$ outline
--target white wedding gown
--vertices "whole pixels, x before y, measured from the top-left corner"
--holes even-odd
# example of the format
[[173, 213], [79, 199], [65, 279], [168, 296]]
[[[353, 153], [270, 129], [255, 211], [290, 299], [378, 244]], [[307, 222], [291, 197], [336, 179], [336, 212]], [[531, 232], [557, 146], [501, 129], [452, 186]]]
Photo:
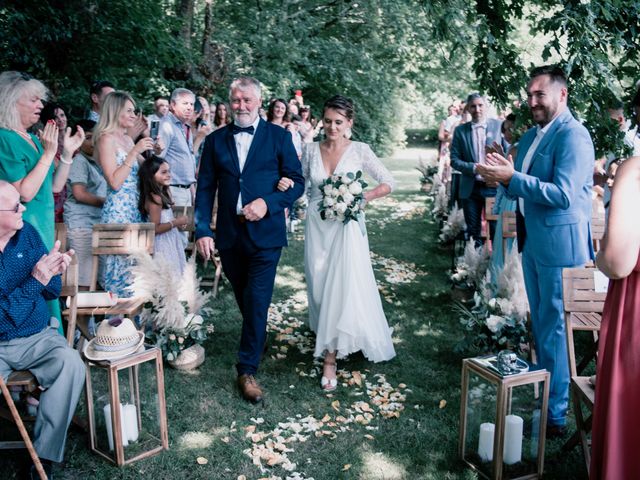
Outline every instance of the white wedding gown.
[[[305, 232], [305, 271], [308, 291], [309, 319], [310, 328], [316, 333], [315, 357], [321, 357], [325, 351], [336, 351], [338, 359], [361, 350], [365, 357], [374, 362], [389, 360], [396, 355], [391, 337], [392, 330], [387, 323], [370, 260], [368, 238], [362, 231], [358, 222], [352, 220], [346, 224], [333, 220], [321, 220], [317, 204], [323, 199], [319, 187], [328, 176], [322, 162], [319, 143], [315, 142], [305, 145], [302, 161], [304, 176], [307, 182], [307, 193], [310, 197]], [[379, 183], [387, 183], [392, 189], [395, 184], [391, 175], [366, 143], [351, 142], [338, 163], [334, 173], [343, 174], [360, 170], [371, 176]]]

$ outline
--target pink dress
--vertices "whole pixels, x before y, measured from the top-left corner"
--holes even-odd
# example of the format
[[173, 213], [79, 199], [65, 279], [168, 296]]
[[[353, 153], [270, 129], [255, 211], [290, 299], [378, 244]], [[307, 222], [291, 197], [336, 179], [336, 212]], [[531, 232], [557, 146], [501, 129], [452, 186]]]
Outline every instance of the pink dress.
[[637, 451], [640, 444], [640, 256], [634, 269], [628, 277], [610, 282], [604, 308], [599, 345], [594, 418], [592, 434], [592, 451], [590, 479], [609, 480], [640, 478], [640, 456]]

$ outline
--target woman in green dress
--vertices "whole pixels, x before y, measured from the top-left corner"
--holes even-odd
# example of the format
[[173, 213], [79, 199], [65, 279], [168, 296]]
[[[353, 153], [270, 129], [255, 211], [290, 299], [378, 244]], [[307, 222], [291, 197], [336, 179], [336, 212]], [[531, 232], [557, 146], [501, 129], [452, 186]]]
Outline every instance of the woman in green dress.
[[[17, 189], [26, 208], [22, 218], [36, 228], [47, 248], [52, 249], [55, 240], [54, 206], [53, 193], [61, 191], [65, 185], [74, 153], [80, 146], [84, 138], [84, 133], [81, 128], [72, 137], [70, 128], [65, 132], [61, 160], [57, 169], [54, 168], [53, 162], [58, 146], [58, 128], [54, 122], [48, 122], [39, 134], [40, 138], [26, 131], [38, 122], [48, 91], [42, 83], [26, 74], [13, 71], [6, 71], [0, 74], [0, 179], [8, 181]], [[51, 314], [60, 320], [59, 300], [49, 302]]]

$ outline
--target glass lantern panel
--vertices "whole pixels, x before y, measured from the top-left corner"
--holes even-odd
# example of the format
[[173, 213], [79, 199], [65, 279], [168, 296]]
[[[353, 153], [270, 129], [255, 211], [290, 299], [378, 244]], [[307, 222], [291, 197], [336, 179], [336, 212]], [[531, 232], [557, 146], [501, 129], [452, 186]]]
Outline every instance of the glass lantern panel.
[[469, 370], [469, 379], [466, 402], [467, 402], [466, 414], [465, 456], [465, 460], [476, 466], [482, 474], [492, 478], [493, 445], [495, 432], [497, 397], [497, 385], [482, 377], [472, 370]]
[[507, 408], [505, 421], [503, 473], [503, 478], [517, 478], [537, 472], [538, 453], [540, 449], [541, 406], [544, 389], [544, 381], [509, 388], [507, 396]]
[[[117, 371], [122, 437], [125, 461], [161, 446], [160, 421], [158, 398], [157, 374], [154, 359], [148, 361], [126, 368]], [[115, 437], [112, 426], [110, 401], [111, 393], [108, 381], [109, 369], [92, 366], [91, 371], [95, 420], [96, 444], [97, 449], [115, 459]]]

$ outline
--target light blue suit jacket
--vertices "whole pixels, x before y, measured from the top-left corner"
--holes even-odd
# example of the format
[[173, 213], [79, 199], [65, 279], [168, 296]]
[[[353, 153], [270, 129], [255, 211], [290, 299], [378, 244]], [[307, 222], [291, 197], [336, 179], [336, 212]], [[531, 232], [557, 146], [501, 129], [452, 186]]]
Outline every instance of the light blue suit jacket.
[[[454, 135], [451, 143], [450, 154], [452, 167], [462, 173], [459, 196], [462, 200], [470, 197], [473, 189], [475, 180], [475, 175], [473, 171], [474, 164], [478, 162], [477, 155], [473, 145], [472, 122], [468, 122], [457, 127], [454, 131]], [[502, 140], [501, 129], [502, 122], [497, 119], [487, 119], [486, 138], [485, 145], [491, 146], [494, 142], [501, 143], [506, 152], [506, 143]]]
[[521, 172], [523, 161], [536, 136], [536, 127], [527, 131], [521, 139], [515, 161], [515, 172], [506, 191], [512, 198], [523, 197], [525, 214], [524, 222], [525, 232], [518, 230], [519, 239], [524, 239], [528, 249], [543, 266], [562, 267], [581, 265], [594, 257], [590, 231], [592, 179], [595, 153], [591, 138], [586, 128], [577, 121], [568, 109], [559, 115], [541, 140], [532, 158], [527, 172]]

